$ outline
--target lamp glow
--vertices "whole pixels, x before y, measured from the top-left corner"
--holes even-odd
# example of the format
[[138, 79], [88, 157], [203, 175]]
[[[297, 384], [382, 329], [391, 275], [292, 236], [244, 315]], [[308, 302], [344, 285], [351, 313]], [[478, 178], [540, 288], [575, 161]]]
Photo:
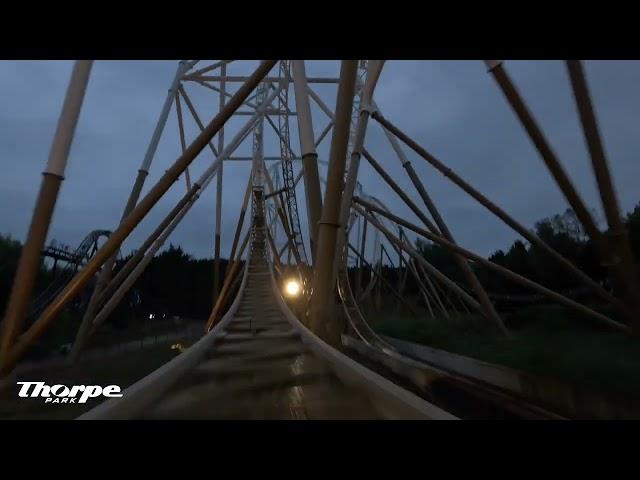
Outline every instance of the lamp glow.
[[293, 297], [298, 295], [300, 292], [300, 284], [295, 280], [288, 280], [285, 286], [285, 293], [289, 296]]

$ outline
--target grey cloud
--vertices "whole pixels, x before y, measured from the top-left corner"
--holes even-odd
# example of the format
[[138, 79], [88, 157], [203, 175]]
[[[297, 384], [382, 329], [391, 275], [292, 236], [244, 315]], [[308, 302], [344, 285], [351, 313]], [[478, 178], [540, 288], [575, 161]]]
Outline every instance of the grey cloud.
[[[385, 67], [376, 92], [376, 101], [387, 117], [529, 228], [540, 218], [566, 209], [566, 203], [494, 82], [480, 61], [390, 61]], [[97, 61], [94, 68], [51, 230], [49, 236], [74, 246], [93, 228], [115, 228], [178, 62], [172, 61]], [[72, 65], [69, 61], [18, 62], [0, 61], [0, 89], [3, 93], [0, 114], [0, 162], [4, 170], [0, 180], [0, 231], [24, 239]], [[636, 157], [640, 141], [636, 126], [640, 103], [636, 90], [640, 80], [639, 62], [586, 62], [587, 73], [622, 207], [627, 211], [640, 200], [637, 187], [640, 167]], [[563, 63], [558, 61], [507, 62], [507, 67], [589, 206], [599, 207], [599, 200]], [[403, 146], [460, 244], [486, 255], [511, 243], [517, 236], [413, 153]], [[215, 215], [215, 188], [212, 184], [170, 239], [198, 258], [212, 256]], [[225, 164], [222, 251], [228, 254], [244, 190], [249, 164]], [[371, 122], [365, 145], [420, 206], [420, 201], [377, 124]], [[146, 192], [181, 152], [176, 121], [172, 113], [144, 190]], [[124, 251], [137, 247], [185, 191], [183, 177], [125, 243]], [[380, 196], [395, 211], [416, 220], [364, 161], [359, 179], [368, 193]], [[217, 107], [217, 96], [197, 85], [186, 86], [203, 121], [211, 119]], [[309, 76], [338, 75], [338, 61], [309, 61], [306, 69]], [[206, 149], [190, 168], [193, 181], [214, 158]], [[335, 86], [319, 85], [315, 87], [332, 110], [335, 105]], [[318, 133], [328, 122], [321, 110], [312, 103], [314, 127]], [[267, 125], [266, 155], [278, 153], [277, 140]], [[227, 142], [249, 117], [238, 117], [224, 131]], [[198, 130], [184, 107], [187, 137], [193, 139]], [[256, 63], [244, 62], [229, 68], [230, 75], [244, 73]], [[330, 134], [319, 148], [320, 159], [328, 159]], [[292, 148], [299, 153], [297, 130], [291, 125]], [[301, 181], [297, 196], [302, 213], [306, 209]], [[251, 138], [238, 151], [239, 156], [251, 154]]]

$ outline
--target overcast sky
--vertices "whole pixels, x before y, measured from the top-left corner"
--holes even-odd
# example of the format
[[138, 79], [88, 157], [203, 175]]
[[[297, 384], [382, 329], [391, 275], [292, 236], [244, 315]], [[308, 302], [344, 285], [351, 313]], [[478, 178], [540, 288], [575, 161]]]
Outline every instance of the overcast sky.
[[[389, 61], [385, 66], [374, 97], [384, 115], [505, 210], [530, 228], [540, 218], [564, 211], [567, 205], [535, 150], [481, 61]], [[115, 229], [141, 162], [178, 61], [96, 61], [93, 70], [49, 236], [75, 248], [91, 229]], [[72, 67], [72, 61], [0, 61], [0, 232], [24, 240]], [[586, 61], [585, 66], [621, 206], [627, 213], [640, 199], [639, 123], [640, 107], [640, 64], [636, 61]], [[508, 61], [505, 65], [589, 207], [602, 211], [563, 61]], [[405, 150], [459, 244], [485, 255], [509, 246], [517, 235], [405, 147]], [[169, 240], [197, 257], [212, 257], [215, 214], [215, 185], [214, 181]], [[224, 181], [222, 255], [229, 251], [250, 163], [225, 164]], [[365, 145], [418, 204], [419, 199], [376, 122], [370, 122]], [[173, 110], [144, 189], [145, 194], [180, 153], [177, 121]], [[125, 253], [139, 245], [182, 195], [186, 187], [182, 177], [123, 246]], [[364, 161], [359, 178], [366, 192], [382, 199], [392, 210], [417, 222], [414, 216]], [[202, 119], [207, 123], [216, 113], [218, 98], [211, 91], [190, 82], [186, 87]], [[339, 61], [308, 61], [308, 76], [338, 76]], [[206, 148], [191, 166], [192, 179], [196, 179], [214, 157]], [[333, 110], [335, 106], [335, 85], [319, 85], [315, 88]], [[328, 118], [312, 103], [315, 135], [325, 127]], [[279, 147], [273, 132], [267, 127], [265, 155], [277, 155]], [[248, 117], [239, 115], [226, 129], [225, 137], [228, 141]], [[242, 62], [230, 68], [230, 74], [248, 73], [256, 62]], [[193, 139], [199, 130], [187, 117], [187, 141]], [[330, 134], [319, 148], [320, 160], [327, 160]], [[293, 151], [300, 151], [295, 121], [291, 128]], [[301, 181], [298, 196], [301, 215], [306, 211]], [[236, 154], [251, 155], [251, 137]]]

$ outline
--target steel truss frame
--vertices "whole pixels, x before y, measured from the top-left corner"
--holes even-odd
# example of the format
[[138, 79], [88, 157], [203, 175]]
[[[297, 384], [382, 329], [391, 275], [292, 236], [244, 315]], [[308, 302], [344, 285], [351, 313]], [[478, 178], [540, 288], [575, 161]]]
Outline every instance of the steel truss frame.
[[[120, 225], [40, 315], [32, 327], [20, 335], [26, 307], [30, 299], [37, 262], [54, 209], [91, 68], [91, 61], [79, 61], [75, 64], [40, 193], [2, 327], [0, 346], [0, 372], [7, 374], [65, 306], [96, 273], [101, 271], [74, 348], [76, 358], [87, 339], [150, 261], [217, 173], [215, 259], [219, 261], [223, 174], [223, 162], [252, 160], [252, 171], [246, 191], [251, 193], [252, 217], [269, 218], [264, 227], [273, 250], [264, 253], [277, 264], [288, 245], [299, 266], [310, 263], [302, 233], [295, 186], [304, 176], [306, 193], [313, 170], [308, 170], [310, 157], [317, 176], [318, 159], [315, 149], [333, 128], [324, 203], [317, 205], [322, 211], [314, 255], [314, 278], [309, 327], [329, 343], [339, 342], [339, 332], [331, 324], [331, 299], [337, 288], [352, 326], [365, 342], [388, 348], [370, 329], [360, 311], [345, 273], [351, 248], [359, 265], [382, 263], [384, 253], [394, 263], [380, 239], [380, 233], [398, 255], [398, 271], [406, 264], [399, 292], [389, 286], [401, 299], [407, 274], [414, 275], [431, 316], [437, 307], [446, 318], [448, 312], [439, 296], [447, 288], [465, 307], [481, 311], [507, 334], [498, 317], [493, 315], [481, 285], [470, 281], [474, 293], [469, 293], [429, 264], [408, 241], [402, 227], [439, 244], [459, 258], [462, 266], [469, 258], [553, 300], [577, 310], [615, 329], [639, 331], [640, 292], [627, 234], [623, 224], [582, 65], [579, 61], [567, 61], [567, 70], [609, 228], [601, 233], [501, 62], [486, 61], [487, 67], [567, 200], [592, 238], [617, 285], [616, 296], [610, 294], [536, 237], [383, 116], [372, 98], [384, 62], [375, 60], [343, 61], [340, 78], [305, 77], [303, 83], [291, 78], [292, 61], [263, 61], [251, 76], [227, 75], [228, 59], [203, 66], [199, 59], [180, 62], [122, 215]], [[568, 271], [629, 319], [627, 326], [490, 262], [457, 244], [400, 147], [400, 141], [515, 230], [555, 258]], [[144, 244], [140, 252], [112, 280], [113, 266], [120, 245], [181, 174], [185, 175], [187, 192]], [[432, 220], [400, 189], [388, 173], [363, 147], [369, 118], [379, 123], [429, 212]], [[175, 102], [182, 154], [146, 196], [138, 201], [171, 109]], [[367, 196], [358, 180], [359, 157], [363, 156], [424, 224], [416, 225], [394, 214], [375, 197]], [[249, 198], [246, 193], [234, 240], [232, 265], [228, 270], [219, 296], [216, 282], [211, 321], [229, 293], [249, 236], [237, 247]], [[218, 114], [207, 124], [202, 121], [184, 86], [188, 81], [219, 94]], [[307, 112], [290, 110], [288, 90], [295, 81], [297, 106], [301, 106], [299, 92], [312, 99], [330, 119], [316, 139]], [[365, 261], [365, 227], [359, 251], [349, 240], [356, 212], [374, 232], [374, 254], [381, 260]], [[189, 167], [197, 155], [208, 146], [215, 161], [196, 182], [191, 182]], [[302, 115], [306, 131], [299, 157], [291, 149], [289, 128], [292, 117], [299, 121]], [[338, 84], [338, 96], [334, 113], [309, 84], [315, 83]], [[223, 128], [232, 115], [252, 116], [230, 143], [225, 146]], [[276, 157], [264, 155], [264, 127], [265, 119], [278, 134], [280, 151]], [[201, 132], [190, 144], [185, 137], [183, 101]], [[243, 140], [253, 133], [253, 155], [249, 158], [231, 156]], [[288, 240], [279, 252], [276, 245], [278, 228], [282, 228]], [[265, 160], [280, 160], [282, 179], [277, 169], [267, 170]], [[359, 299], [371, 293], [376, 282], [374, 275]], [[292, 162], [300, 159], [305, 167], [296, 177]], [[228, 91], [227, 84], [242, 83], [235, 93]], [[278, 76], [268, 76], [278, 62]], [[304, 73], [304, 62], [292, 65]], [[217, 148], [212, 142], [218, 134]], [[277, 125], [270, 119], [277, 115]]]

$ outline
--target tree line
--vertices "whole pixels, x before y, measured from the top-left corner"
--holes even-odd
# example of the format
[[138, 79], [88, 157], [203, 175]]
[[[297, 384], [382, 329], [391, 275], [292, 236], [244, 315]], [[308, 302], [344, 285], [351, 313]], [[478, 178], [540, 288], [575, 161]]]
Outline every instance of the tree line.
[[[207, 318], [212, 308], [214, 265], [213, 259], [197, 259], [185, 252], [181, 247], [171, 244], [168, 248], [154, 257], [147, 268], [107, 321], [115, 328], [123, 328], [135, 321], [148, 321], [151, 313], [156, 319], [165, 316], [177, 316], [202, 319]], [[574, 212], [569, 209], [564, 212], [535, 222], [533, 230], [540, 238], [591, 277], [607, 287], [609, 281], [606, 269], [601, 265], [592, 242], [585, 233]], [[495, 251], [488, 259], [553, 290], [562, 292], [580, 287], [580, 283], [545, 252], [535, 246], [517, 239], [508, 249]], [[5, 235], [0, 235], [0, 312], [5, 310], [22, 246], [20, 242]], [[462, 286], [466, 285], [461, 273], [448, 251], [434, 243], [418, 239], [415, 245], [424, 258], [446, 275]], [[484, 287], [490, 294], [519, 295], [532, 293], [481, 265], [472, 265]], [[625, 220], [635, 258], [640, 260], [640, 202], [634, 209], [626, 215]], [[89, 286], [64, 314], [68, 320], [59, 322], [69, 326], [64, 329], [75, 332], [93, 285]], [[43, 290], [55, 274], [43, 261], [38, 272], [35, 289], [36, 293]], [[403, 273], [385, 264], [382, 270], [385, 278], [396, 287]], [[417, 285], [408, 274], [405, 289], [406, 293], [417, 292]], [[228, 260], [221, 259], [219, 277], [222, 283]], [[116, 269], [121, 268], [133, 253], [117, 262]], [[355, 283], [355, 268], [350, 273], [353, 287]], [[363, 279], [363, 287], [371, 274], [366, 272]]]
[[[606, 288], [611, 289], [610, 281], [606, 267], [601, 264], [593, 241], [589, 238], [572, 209], [567, 209], [564, 213], [545, 218], [535, 223], [533, 231], [538, 237], [577, 267]], [[555, 291], [565, 292], [578, 290], [584, 285], [569, 273], [553, 258], [539, 246], [517, 239], [507, 250], [499, 249], [489, 256], [489, 260]], [[445, 274], [459, 283], [464, 285], [464, 279], [447, 250], [431, 242], [417, 240], [417, 247], [425, 258]], [[474, 265], [474, 269], [480, 281], [489, 293], [507, 295], [522, 295], [532, 293], [528, 289], [504, 278], [494, 271], [480, 265]], [[634, 256], [637, 263], [640, 258], [640, 202], [624, 218]]]

